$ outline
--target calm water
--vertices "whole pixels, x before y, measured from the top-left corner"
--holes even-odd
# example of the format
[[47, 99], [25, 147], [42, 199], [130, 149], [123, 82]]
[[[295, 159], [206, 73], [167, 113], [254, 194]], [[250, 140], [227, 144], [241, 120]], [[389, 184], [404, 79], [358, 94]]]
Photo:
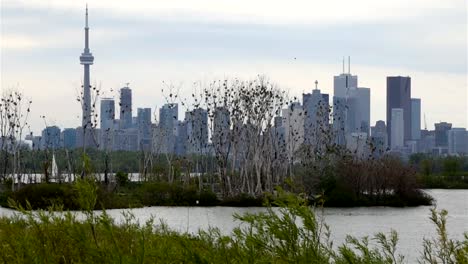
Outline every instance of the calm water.
[[[335, 245], [343, 243], [346, 234], [360, 237], [374, 234], [378, 232], [387, 232], [393, 229], [399, 233], [399, 252], [407, 257], [407, 262], [414, 263], [422, 250], [421, 244], [424, 237], [434, 237], [435, 229], [428, 218], [430, 214], [429, 205], [411, 208], [372, 207], [368, 208], [328, 208], [324, 210], [324, 220], [330, 226], [332, 238]], [[206, 229], [210, 226], [219, 228], [223, 234], [229, 234], [235, 226], [241, 224], [232, 218], [233, 213], [258, 212], [265, 209], [259, 208], [213, 207], [148, 207], [130, 210], [142, 224], [151, 217], [164, 220], [170, 228], [183, 232], [196, 232], [200, 229]], [[463, 232], [468, 232], [468, 190], [428, 190], [427, 192], [435, 198], [439, 209], [445, 209], [449, 211], [448, 226], [449, 234], [452, 238], [463, 239]], [[122, 209], [108, 210], [108, 213], [118, 221], [122, 219]], [[0, 215], [8, 215], [14, 212], [0, 207]]]

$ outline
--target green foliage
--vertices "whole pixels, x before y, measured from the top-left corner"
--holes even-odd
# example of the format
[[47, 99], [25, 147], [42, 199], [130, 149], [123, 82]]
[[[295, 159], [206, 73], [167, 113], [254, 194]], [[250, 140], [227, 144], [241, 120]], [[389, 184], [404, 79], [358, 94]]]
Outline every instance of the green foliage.
[[[23, 207], [28, 207], [28, 203], [31, 209], [38, 209], [40, 208], [45, 209], [51, 206], [56, 205], [61, 205], [69, 209], [79, 209], [80, 207], [77, 201], [78, 196], [76, 190], [72, 185], [66, 184], [58, 184], [52, 183], [46, 184], [42, 184], [28, 185], [12, 193], [10, 193], [9, 197]], [[2, 204], [4, 206], [8, 204]]]
[[98, 188], [95, 181], [92, 179], [86, 178], [84, 179], [79, 179], [75, 182], [73, 186], [76, 191], [77, 195], [76, 201], [82, 211], [90, 211], [94, 209], [97, 201], [97, 192]]
[[445, 263], [449, 264], [462, 263], [468, 263], [468, 233], [464, 233], [465, 239], [464, 241], [455, 241], [448, 238], [448, 233], [446, 227], [447, 217], [448, 213], [446, 210], [436, 211], [435, 209], [431, 209], [431, 213], [430, 220], [435, 224], [437, 232], [437, 237], [432, 239], [424, 239], [423, 246], [423, 255], [421, 258], [421, 262], [430, 263]]
[[461, 165], [459, 159], [455, 157], [448, 157], [444, 159], [443, 164], [443, 172], [445, 176], [455, 176], [460, 170]]
[[[163, 223], [156, 223], [153, 218], [142, 224], [132, 213], [124, 213], [124, 221], [118, 224], [104, 211], [100, 214], [85, 212], [85, 219], [78, 219], [76, 214], [70, 212], [42, 211], [26, 211], [22, 206], [11, 204], [20, 212], [12, 217], [0, 217], [0, 258], [3, 263], [318, 263], [331, 263], [342, 264], [361, 263], [390, 264], [403, 263], [404, 258], [397, 254], [398, 235], [393, 230], [389, 234], [379, 233], [372, 237], [373, 243], [368, 237], [361, 238], [347, 237], [345, 244], [333, 247], [328, 226], [323, 221], [307, 203], [305, 196], [299, 196], [277, 189], [275, 202], [276, 208], [269, 207], [263, 213], [238, 215], [234, 216], [243, 223], [228, 236], [221, 235], [219, 229], [212, 229], [192, 235], [173, 232]], [[437, 227], [438, 237], [431, 240], [426, 239], [423, 244], [423, 253], [420, 259], [421, 263], [466, 263], [468, 259], [468, 233], [463, 241], [448, 240], [446, 226], [447, 211], [432, 211], [431, 219]], [[89, 207], [92, 195], [95, 189], [92, 182], [79, 182], [76, 189], [85, 192], [84, 203]]]
[[121, 171], [118, 171], [115, 176], [116, 181], [119, 186], [125, 186], [129, 182], [128, 173], [125, 173]]

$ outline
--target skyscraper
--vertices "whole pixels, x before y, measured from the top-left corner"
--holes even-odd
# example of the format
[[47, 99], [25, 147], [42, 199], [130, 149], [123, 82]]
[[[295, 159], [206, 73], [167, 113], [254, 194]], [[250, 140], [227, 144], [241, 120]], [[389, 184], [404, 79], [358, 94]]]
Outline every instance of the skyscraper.
[[132, 126], [132, 91], [128, 86], [126, 87], [121, 88], [120, 93], [120, 129], [124, 129], [131, 128]]
[[387, 151], [388, 143], [388, 138], [386, 125], [384, 121], [380, 120], [376, 122], [375, 126], [371, 127], [371, 140], [372, 146], [371, 151], [374, 156], [375, 157], [379, 157], [384, 153]]
[[151, 108], [138, 108], [137, 111], [137, 121], [138, 133], [140, 149], [145, 150], [149, 150], [151, 145], [151, 140], [152, 136], [151, 129], [152, 124], [151, 121]]
[[404, 114], [404, 109], [400, 108], [393, 108], [391, 111], [391, 135], [390, 139], [391, 143], [391, 150], [400, 149], [404, 147], [404, 133], [405, 129]]
[[185, 119], [187, 126], [187, 133], [189, 140], [188, 144], [189, 144], [187, 149], [188, 153], [200, 153], [205, 151], [208, 144], [208, 114], [206, 110], [201, 108], [197, 108], [189, 112], [186, 112]]
[[229, 110], [225, 107], [217, 107], [214, 112], [213, 119], [213, 131], [211, 140], [213, 145], [214, 150], [216, 155], [223, 155], [228, 152], [230, 140], [229, 140], [231, 132], [230, 129], [231, 124], [230, 119], [230, 114]]
[[302, 105], [298, 102], [292, 102], [287, 108], [282, 110], [282, 114], [284, 122], [285, 138], [286, 144], [288, 148], [288, 154], [290, 158], [299, 148], [303, 144], [304, 140], [304, 111]]
[[312, 93], [303, 94], [304, 123], [304, 140], [306, 144], [310, 144], [314, 145], [318, 143], [317, 141], [320, 137], [320, 132], [328, 131], [329, 125], [329, 98], [328, 94], [322, 94], [318, 87], [318, 83], [316, 80], [315, 84], [316, 86]]
[[353, 133], [365, 133], [368, 137], [370, 130], [370, 89], [366, 88], [358, 87], [358, 76], [350, 74], [350, 61], [348, 61], [348, 73], [345, 73], [345, 69], [344, 60], [343, 61], [343, 73], [337, 76], [334, 76], [333, 117], [333, 128], [336, 139], [336, 143], [343, 145], [346, 137]]
[[60, 143], [61, 132], [59, 127], [55, 126], [49, 126], [42, 130], [41, 145], [41, 149], [55, 149], [59, 148], [61, 144]]
[[91, 100], [90, 72], [90, 65], [92, 65], [94, 61], [94, 58], [89, 48], [89, 38], [88, 15], [88, 9], [86, 5], [85, 26], [85, 47], [83, 52], [80, 57], [80, 62], [84, 67], [83, 90], [81, 97], [82, 111], [82, 133], [85, 133], [83, 138], [84, 142], [84, 146], [91, 146], [93, 141], [92, 142], [91, 135], [92, 124], [91, 113], [92, 109]]
[[156, 136], [158, 140], [157, 144], [161, 153], [174, 153], [175, 149], [175, 142], [177, 129], [178, 119], [178, 104], [174, 103], [170, 103], [162, 106], [159, 111], [159, 123], [156, 130]]
[[411, 139], [414, 140], [420, 140], [421, 138], [421, 99], [417, 98], [411, 98], [411, 112], [412, 110], [411, 119], [411, 127], [412, 125], [411, 132]]
[[468, 141], [467, 132], [465, 128], [453, 128], [448, 131], [448, 153], [451, 154], [464, 154], [468, 153]]
[[100, 112], [100, 116], [101, 120], [100, 124], [101, 132], [101, 136], [100, 147], [103, 149], [112, 149], [113, 134], [114, 130], [115, 110], [115, 103], [114, 99], [110, 98], [101, 98]]
[[435, 147], [448, 147], [448, 131], [452, 128], [452, 124], [450, 123], [445, 122], [435, 123]]
[[[387, 123], [388, 135], [393, 135], [390, 129], [393, 129], [392, 122], [392, 108], [399, 108], [403, 110], [404, 118], [404, 142], [411, 139], [411, 128], [412, 130], [411, 119], [412, 112], [411, 109], [411, 77], [393, 76], [395, 77], [387, 77]], [[392, 136], [390, 136], [389, 141], [390, 146], [393, 146], [392, 141]]]
[[350, 72], [350, 59], [348, 56], [348, 73], [345, 73], [345, 67], [344, 58], [343, 61], [343, 69], [341, 74], [337, 76], [334, 76], [334, 97], [345, 98], [346, 98], [350, 89], [354, 89], [357, 88], [358, 84], [358, 78], [356, 75], [352, 75]]
[[76, 129], [72, 128], [65, 128], [62, 132], [62, 137], [63, 147], [67, 149], [74, 149], [76, 146], [76, 133], [77, 133]]

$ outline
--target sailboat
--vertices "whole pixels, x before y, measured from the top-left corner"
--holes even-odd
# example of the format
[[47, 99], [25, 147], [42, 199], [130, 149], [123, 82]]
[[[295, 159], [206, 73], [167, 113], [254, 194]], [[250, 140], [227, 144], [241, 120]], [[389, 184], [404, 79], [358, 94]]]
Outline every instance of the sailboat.
[[51, 178], [55, 180], [56, 182], [59, 178], [59, 176], [58, 169], [55, 157], [55, 153], [54, 153], [52, 158], [51, 177]]

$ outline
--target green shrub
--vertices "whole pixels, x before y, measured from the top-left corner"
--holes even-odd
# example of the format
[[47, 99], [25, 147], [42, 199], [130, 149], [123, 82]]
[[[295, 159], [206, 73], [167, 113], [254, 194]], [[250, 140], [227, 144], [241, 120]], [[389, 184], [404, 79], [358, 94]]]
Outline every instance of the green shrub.
[[126, 186], [129, 182], [128, 174], [121, 171], [120, 171], [116, 173], [115, 177], [116, 181], [119, 186]]
[[69, 184], [44, 183], [42, 184], [37, 184], [27, 185], [11, 194], [11, 198], [23, 207], [27, 207], [27, 203], [28, 201], [32, 209], [44, 209], [54, 205], [61, 205], [65, 208], [72, 209], [80, 209], [79, 203], [77, 203], [77, 193], [73, 186]]

